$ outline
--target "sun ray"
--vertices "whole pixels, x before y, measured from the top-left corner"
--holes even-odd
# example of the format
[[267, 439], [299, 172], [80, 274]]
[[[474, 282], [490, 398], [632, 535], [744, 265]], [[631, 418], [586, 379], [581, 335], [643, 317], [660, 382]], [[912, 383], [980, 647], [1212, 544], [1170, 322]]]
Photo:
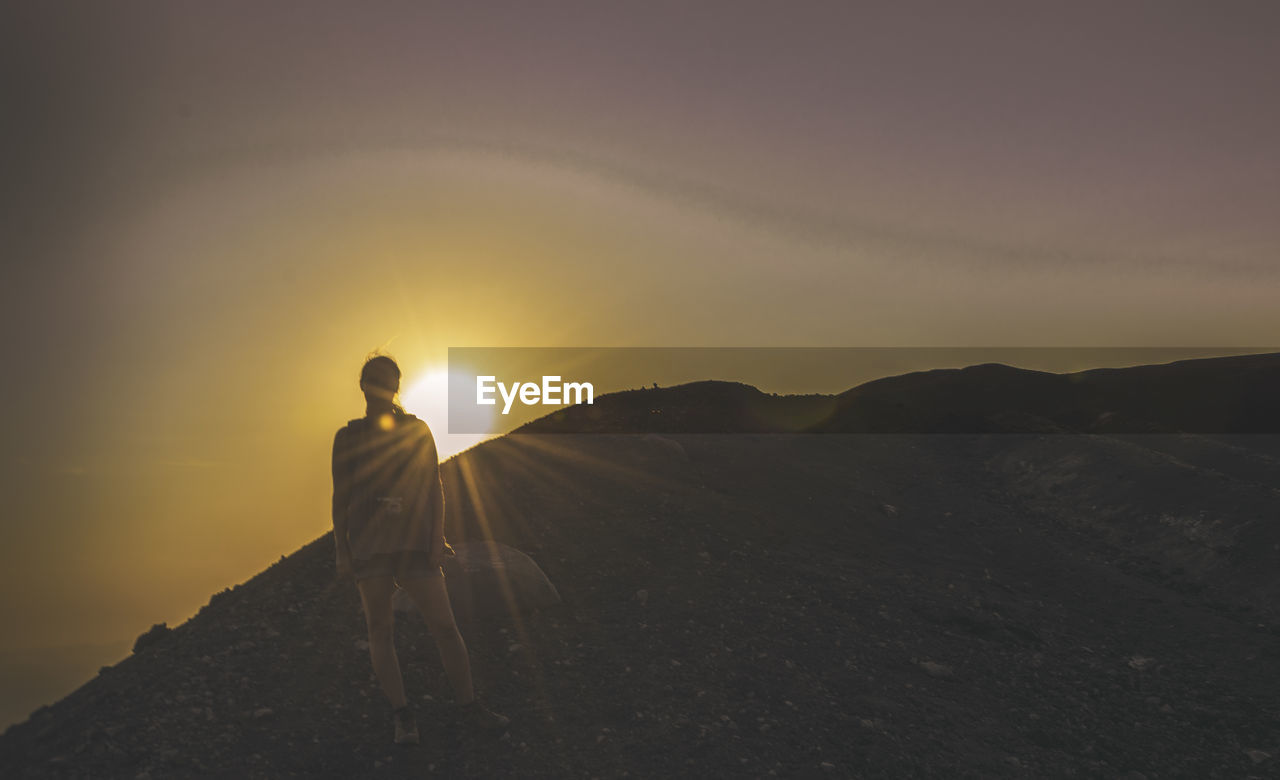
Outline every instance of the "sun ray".
[[[465, 459], [460, 464], [459, 473], [469, 501], [474, 510], [474, 515], [481, 528], [485, 541], [494, 540], [488, 509], [485, 499], [486, 494], [477, 478], [472, 459]], [[510, 617], [522, 642], [528, 642], [528, 636], [519, 612], [513, 590], [504, 570], [498, 569], [499, 586]]]

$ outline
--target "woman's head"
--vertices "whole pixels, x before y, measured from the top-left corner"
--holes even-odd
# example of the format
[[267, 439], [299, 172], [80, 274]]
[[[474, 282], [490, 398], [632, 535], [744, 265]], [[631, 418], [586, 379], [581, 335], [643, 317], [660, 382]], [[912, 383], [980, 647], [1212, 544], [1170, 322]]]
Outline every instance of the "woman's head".
[[367, 359], [362, 368], [360, 376], [360, 387], [370, 405], [387, 406], [399, 410], [399, 406], [395, 401], [399, 388], [401, 372], [394, 359], [387, 355], [375, 354]]

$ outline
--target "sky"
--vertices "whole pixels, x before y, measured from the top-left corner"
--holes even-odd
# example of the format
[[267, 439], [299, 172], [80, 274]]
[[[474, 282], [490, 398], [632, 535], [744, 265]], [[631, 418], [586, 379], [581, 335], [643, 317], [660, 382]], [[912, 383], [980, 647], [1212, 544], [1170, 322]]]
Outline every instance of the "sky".
[[5, 120], [0, 130], [4, 356], [0, 610], [8, 646], [32, 647], [129, 639], [158, 621], [179, 622], [220, 591], [328, 530], [332, 432], [364, 410], [356, 382], [363, 357], [381, 347], [401, 360], [405, 389], [426, 387], [451, 346], [1250, 346], [1276, 343], [1280, 299], [1279, 6], [1273, 3], [781, 2], [477, 3], [16, 3], [0, 11]]

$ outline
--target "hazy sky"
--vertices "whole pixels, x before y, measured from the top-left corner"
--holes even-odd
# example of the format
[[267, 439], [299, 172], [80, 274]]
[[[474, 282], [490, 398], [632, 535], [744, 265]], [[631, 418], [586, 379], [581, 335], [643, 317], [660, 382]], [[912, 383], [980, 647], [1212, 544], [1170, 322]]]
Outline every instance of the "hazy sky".
[[453, 345], [1091, 345], [1180, 346], [1273, 344], [1280, 329], [1280, 152], [1280, 5], [1271, 2], [1033, 3], [756, 3], [735, 1], [689, 3], [9, 3], [0, 14], [4, 90], [2, 222], [5, 360], [0, 592], [0, 614], [13, 645], [112, 639], [185, 617], [213, 593], [327, 530], [332, 431], [362, 410], [355, 379], [365, 353], [387, 344], [415, 381]]

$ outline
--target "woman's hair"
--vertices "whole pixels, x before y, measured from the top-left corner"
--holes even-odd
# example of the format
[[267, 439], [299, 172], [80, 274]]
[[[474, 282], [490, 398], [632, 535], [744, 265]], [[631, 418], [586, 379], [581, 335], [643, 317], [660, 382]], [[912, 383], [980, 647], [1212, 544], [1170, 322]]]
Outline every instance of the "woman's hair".
[[388, 355], [375, 352], [367, 358], [361, 370], [360, 379], [361, 384], [368, 386], [378, 387], [395, 393], [392, 398], [392, 409], [395, 414], [402, 415], [406, 413], [396, 399], [401, 373], [400, 368], [393, 358]]

